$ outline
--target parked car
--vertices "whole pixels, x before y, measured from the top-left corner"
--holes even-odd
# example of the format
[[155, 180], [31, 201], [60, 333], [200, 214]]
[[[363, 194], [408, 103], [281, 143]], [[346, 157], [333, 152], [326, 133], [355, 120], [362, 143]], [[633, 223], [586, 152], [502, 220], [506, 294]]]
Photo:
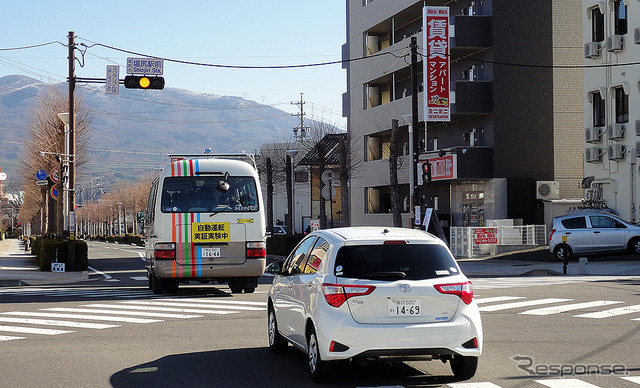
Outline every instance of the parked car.
[[278, 225], [274, 225], [273, 228], [272, 234], [275, 235], [285, 235], [287, 234], [286, 229], [284, 226]]
[[268, 336], [270, 349], [275, 353], [286, 352], [289, 343], [308, 354], [308, 363], [312, 380], [321, 381], [330, 376], [335, 363], [341, 360], [374, 361], [417, 359], [437, 359], [450, 362], [452, 371], [457, 378], [467, 379], [474, 376], [483, 344], [482, 326], [478, 307], [474, 300], [471, 283], [462, 273], [447, 246], [435, 236], [419, 230], [377, 227], [358, 227], [321, 230], [310, 233], [300, 242], [283, 263], [275, 262], [269, 265], [267, 271], [275, 275], [268, 297]]
[[[558, 260], [564, 260], [565, 256], [569, 257], [573, 255], [609, 252], [618, 252], [629, 251], [640, 255], [640, 226], [635, 225], [624, 221], [611, 213], [599, 211], [589, 211], [569, 214], [553, 218], [549, 241], [549, 250]], [[566, 249], [563, 240], [563, 236], [567, 236]]]

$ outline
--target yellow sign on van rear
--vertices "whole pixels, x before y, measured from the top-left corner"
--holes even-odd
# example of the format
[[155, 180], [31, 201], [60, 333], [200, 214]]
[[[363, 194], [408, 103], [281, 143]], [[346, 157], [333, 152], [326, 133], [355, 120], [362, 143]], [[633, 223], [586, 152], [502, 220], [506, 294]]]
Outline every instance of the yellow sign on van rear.
[[226, 242], [230, 241], [230, 222], [220, 222], [218, 223], [192, 223], [191, 233], [192, 231], [192, 242], [196, 243], [201, 242]]

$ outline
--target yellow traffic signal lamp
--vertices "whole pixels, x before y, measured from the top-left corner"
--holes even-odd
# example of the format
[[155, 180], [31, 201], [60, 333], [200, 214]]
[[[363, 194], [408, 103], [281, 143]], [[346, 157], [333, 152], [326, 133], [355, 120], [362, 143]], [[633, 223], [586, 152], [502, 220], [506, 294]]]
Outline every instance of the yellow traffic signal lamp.
[[125, 88], [140, 89], [163, 89], [165, 84], [164, 77], [132, 76], [125, 76], [124, 80], [124, 84]]

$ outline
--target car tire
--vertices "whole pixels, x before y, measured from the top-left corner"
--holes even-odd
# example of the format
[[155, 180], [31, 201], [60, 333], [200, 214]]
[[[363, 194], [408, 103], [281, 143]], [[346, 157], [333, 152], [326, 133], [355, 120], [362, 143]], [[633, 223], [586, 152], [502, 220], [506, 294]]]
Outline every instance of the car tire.
[[640, 255], [640, 238], [633, 238], [629, 243], [629, 249], [632, 253]]
[[308, 363], [311, 377], [314, 382], [324, 382], [328, 380], [331, 372], [331, 363], [327, 361], [322, 360], [320, 353], [319, 346], [315, 330], [312, 326], [307, 337], [307, 347]]
[[268, 333], [269, 347], [272, 353], [286, 353], [288, 346], [288, 342], [284, 338], [279, 332], [275, 312], [273, 307], [269, 306], [268, 311]]
[[451, 369], [455, 377], [459, 379], [466, 380], [472, 378], [475, 374], [477, 369], [478, 363], [478, 357], [470, 356], [460, 356], [456, 355], [450, 362]]
[[249, 293], [254, 293], [255, 291], [255, 287], [247, 287], [243, 289], [244, 291], [244, 293], [251, 294]]
[[554, 255], [556, 259], [560, 261], [564, 261], [565, 257], [565, 254], [567, 254], [567, 258], [570, 258], [572, 254], [571, 248], [568, 245], [566, 249], [567, 251], [566, 253], [565, 251], [564, 244], [558, 244], [554, 250]]

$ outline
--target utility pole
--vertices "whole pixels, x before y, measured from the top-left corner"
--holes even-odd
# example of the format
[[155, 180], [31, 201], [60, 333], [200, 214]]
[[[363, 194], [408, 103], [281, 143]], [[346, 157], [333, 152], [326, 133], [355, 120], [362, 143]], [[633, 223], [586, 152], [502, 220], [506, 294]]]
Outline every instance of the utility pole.
[[[412, 92], [411, 97], [411, 108], [413, 135], [412, 139], [411, 139], [413, 147], [412, 158], [412, 186], [410, 193], [412, 200], [411, 202], [413, 207], [409, 212], [414, 215], [410, 221], [411, 223], [410, 228], [415, 228], [415, 219], [420, 218], [421, 206], [421, 200], [418, 191], [417, 168], [419, 160], [419, 150], [418, 127], [419, 122], [418, 111], [418, 76], [417, 53], [417, 39], [415, 36], [411, 38], [410, 49], [411, 49], [410, 54], [411, 64], [410, 68], [411, 78], [411, 88]], [[420, 207], [418, 214], [415, 214], [415, 208], [417, 208]], [[426, 147], [426, 137], [425, 139], [425, 149]]]
[[304, 126], [304, 105], [305, 103], [303, 99], [303, 93], [300, 93], [300, 100], [298, 103], [297, 101], [291, 102], [292, 105], [296, 105], [300, 108], [300, 113], [294, 114], [295, 113], [290, 114], [299, 118], [301, 123], [293, 129], [294, 138], [299, 141], [304, 141], [307, 135], [307, 131], [310, 128]]
[[76, 81], [75, 74], [75, 35], [74, 31], [69, 31], [68, 39], [69, 39], [68, 47], [69, 75], [68, 81], [69, 85], [69, 167], [69, 214], [69, 223], [70, 227], [69, 240], [68, 263], [70, 272], [75, 270], [75, 179], [75, 90], [75, 85]]

